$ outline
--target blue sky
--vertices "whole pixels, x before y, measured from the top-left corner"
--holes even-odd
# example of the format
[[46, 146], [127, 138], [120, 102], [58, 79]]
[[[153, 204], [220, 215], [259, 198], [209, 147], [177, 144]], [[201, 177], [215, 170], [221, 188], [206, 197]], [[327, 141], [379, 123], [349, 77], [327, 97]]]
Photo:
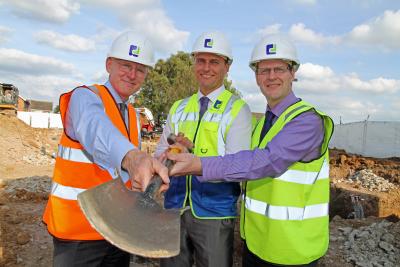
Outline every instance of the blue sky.
[[157, 58], [167, 58], [178, 51], [189, 52], [196, 37], [206, 30], [218, 30], [224, 32], [231, 42], [234, 60], [228, 77], [241, 92], [253, 111], [264, 112], [266, 103], [265, 99], [260, 93], [248, 63], [253, 46], [264, 34], [281, 33], [288, 35], [297, 45], [299, 58], [302, 64], [297, 74], [298, 81], [293, 87], [296, 94], [328, 114], [338, 123], [365, 120], [369, 115], [369, 120], [400, 120], [400, 0], [349, 0], [345, 1], [301, 0], [259, 1], [215, 0], [193, 1], [181, 0], [0, 0], [0, 82], [12, 83], [19, 87], [21, 95], [28, 99], [48, 100], [57, 103], [59, 94], [82, 84], [103, 83], [107, 78], [104, 63], [108, 48], [116, 35], [125, 30], [132, 29], [145, 34], [152, 40], [157, 51]]

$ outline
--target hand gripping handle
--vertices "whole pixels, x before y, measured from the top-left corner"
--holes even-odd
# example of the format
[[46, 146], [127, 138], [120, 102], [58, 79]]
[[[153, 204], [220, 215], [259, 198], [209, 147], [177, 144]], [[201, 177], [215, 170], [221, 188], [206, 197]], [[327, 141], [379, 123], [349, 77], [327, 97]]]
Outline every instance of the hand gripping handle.
[[[152, 180], [152, 181], [147, 187], [143, 194], [144, 194], [145, 197], [153, 198], [154, 195], [157, 190], [158, 192], [158, 190], [162, 184], [163, 183], [161, 178], [159, 175], [155, 175]], [[172, 166], [173, 166], [174, 162], [168, 159], [167, 159], [165, 163], [165, 165], [168, 169], [169, 171]]]
[[[159, 175], [155, 175], [152, 180], [152, 181], [147, 187], [144, 193], [143, 193], [145, 197], [148, 197], [153, 198], [154, 195], [157, 190], [158, 192], [158, 190], [162, 184], [162, 180], [160, 176]], [[167, 141], [170, 146], [176, 142], [176, 138], [175, 134], [171, 133], [167, 138]], [[174, 163], [174, 162], [168, 159], [165, 161], [165, 165], [168, 169], [169, 170], [171, 169]], [[179, 152], [175, 150], [171, 152], [178, 153], [180, 153]]]

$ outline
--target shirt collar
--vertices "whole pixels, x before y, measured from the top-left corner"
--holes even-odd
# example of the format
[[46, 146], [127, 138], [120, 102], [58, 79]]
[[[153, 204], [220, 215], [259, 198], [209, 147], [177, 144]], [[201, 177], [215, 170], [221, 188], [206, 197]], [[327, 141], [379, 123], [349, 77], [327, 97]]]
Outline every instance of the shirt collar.
[[109, 80], [103, 85], [106, 86], [113, 97], [117, 104], [123, 103], [127, 104], [129, 100], [128, 100], [124, 102], [116, 91], [112, 85]]
[[[221, 85], [219, 88], [213, 91], [209, 94], [207, 96], [213, 104], [217, 99], [217, 98], [225, 89], [224, 85]], [[198, 100], [200, 100], [200, 98], [204, 96], [199, 89], [198, 94]]]
[[293, 92], [290, 92], [283, 100], [274, 107], [271, 109], [267, 104], [267, 112], [268, 110], [270, 111], [277, 117], [279, 117], [288, 107], [301, 100], [301, 99], [295, 96]]

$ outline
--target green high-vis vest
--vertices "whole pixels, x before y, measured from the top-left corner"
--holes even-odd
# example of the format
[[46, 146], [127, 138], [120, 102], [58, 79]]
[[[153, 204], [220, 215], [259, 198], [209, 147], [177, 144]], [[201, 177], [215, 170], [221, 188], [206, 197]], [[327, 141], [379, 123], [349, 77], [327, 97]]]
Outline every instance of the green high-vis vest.
[[321, 149], [321, 156], [310, 162], [297, 162], [291, 165], [285, 173], [278, 177], [266, 177], [257, 180], [249, 181], [243, 184], [244, 194], [241, 209], [241, 236], [246, 242], [248, 249], [260, 258], [271, 263], [286, 265], [299, 265], [309, 263], [323, 256], [327, 252], [329, 241], [329, 163], [328, 144], [333, 132], [333, 124], [332, 119], [323, 113], [314, 109], [311, 105], [303, 101], [299, 101], [286, 109], [279, 117], [261, 142], [259, 139], [265, 118], [261, 119], [254, 130], [252, 140], [252, 148], [265, 148], [268, 144], [281, 130], [286, 124], [301, 113], [312, 110], [322, 118], [324, 126], [324, 138]]

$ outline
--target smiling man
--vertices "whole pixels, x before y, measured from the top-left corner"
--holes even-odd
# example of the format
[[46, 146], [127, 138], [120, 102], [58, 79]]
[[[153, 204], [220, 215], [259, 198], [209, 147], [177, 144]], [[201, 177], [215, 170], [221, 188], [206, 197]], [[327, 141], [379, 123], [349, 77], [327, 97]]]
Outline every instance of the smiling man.
[[243, 195], [240, 231], [244, 241], [243, 260], [243, 267], [290, 266], [316, 266], [319, 258], [327, 252], [329, 241], [329, 217], [328, 213], [329, 191], [329, 163], [328, 144], [333, 132], [333, 123], [330, 117], [317, 110], [311, 105], [295, 96], [292, 89], [292, 83], [295, 79], [295, 74], [300, 65], [294, 45], [286, 38], [279, 35], [265, 37], [254, 47], [249, 66], [254, 70], [257, 83], [267, 102], [266, 113], [256, 126], [252, 136], [252, 149], [221, 157], [200, 158], [190, 154], [172, 154], [168, 153], [168, 157], [176, 162], [170, 173], [171, 175], [194, 174], [200, 182], [208, 183], [212, 181], [243, 181]]
[[[199, 91], [190, 97], [175, 102], [170, 111], [164, 131], [157, 148], [156, 155], [160, 154], [168, 147], [167, 136], [171, 133], [183, 133], [194, 145], [193, 152], [200, 157], [231, 154], [244, 149], [249, 149], [251, 138], [251, 112], [245, 102], [224, 88], [223, 83], [232, 62], [231, 48], [225, 36], [219, 32], [208, 32], [203, 34], [195, 41], [192, 52], [194, 63], [193, 70], [199, 85]], [[194, 262], [197, 267], [225, 267], [232, 266], [233, 260], [233, 242], [235, 218], [237, 214], [236, 202], [240, 193], [240, 185], [236, 182], [200, 183], [196, 176], [188, 176], [174, 177], [169, 189], [165, 195], [165, 208], [177, 208], [182, 210], [181, 225], [181, 243], [180, 254], [173, 258], [161, 260], [161, 266], [180, 267], [192, 266]]]
[[51, 190], [48, 202], [43, 218], [49, 232], [53, 237], [54, 250], [53, 266], [129, 266], [130, 255], [108, 242], [91, 226], [78, 206], [77, 197], [79, 193], [118, 177], [120, 172], [124, 182], [133, 186], [138, 178], [150, 177], [157, 173], [167, 178], [167, 169], [159, 162], [140, 150], [140, 129], [135, 109], [127, 103], [129, 96], [137, 92], [145, 79], [149, 68], [154, 65], [153, 50], [146, 38], [133, 32], [129, 31], [117, 37], [110, 48], [106, 61], [106, 69], [109, 74], [109, 80], [103, 85], [82, 86], [62, 95], [60, 99], [60, 109], [64, 130], [59, 145], [59, 150], [56, 160]]

